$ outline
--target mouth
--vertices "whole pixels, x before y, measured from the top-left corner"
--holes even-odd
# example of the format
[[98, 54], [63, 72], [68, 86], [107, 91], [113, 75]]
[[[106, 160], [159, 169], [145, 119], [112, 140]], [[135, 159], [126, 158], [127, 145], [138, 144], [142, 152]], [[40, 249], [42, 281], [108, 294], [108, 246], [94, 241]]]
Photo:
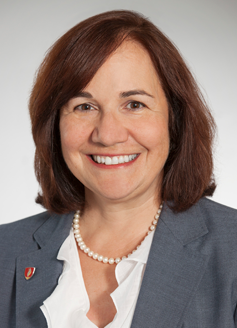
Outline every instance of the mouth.
[[112, 156], [104, 156], [94, 155], [90, 155], [91, 158], [95, 163], [107, 165], [116, 165], [121, 164], [128, 163], [134, 160], [138, 157], [139, 154], [130, 154], [132, 155], [128, 155]]

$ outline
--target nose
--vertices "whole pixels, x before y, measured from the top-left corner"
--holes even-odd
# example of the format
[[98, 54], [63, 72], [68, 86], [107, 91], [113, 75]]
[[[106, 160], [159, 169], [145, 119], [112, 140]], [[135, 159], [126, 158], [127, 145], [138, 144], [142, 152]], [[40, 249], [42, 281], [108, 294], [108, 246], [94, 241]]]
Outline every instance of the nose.
[[112, 146], [116, 144], [125, 142], [128, 138], [128, 131], [124, 123], [121, 118], [116, 117], [115, 113], [110, 112], [106, 112], [108, 113], [103, 113], [96, 124], [94, 129], [92, 133], [92, 140], [94, 143], [98, 143], [108, 147], [108, 146]]

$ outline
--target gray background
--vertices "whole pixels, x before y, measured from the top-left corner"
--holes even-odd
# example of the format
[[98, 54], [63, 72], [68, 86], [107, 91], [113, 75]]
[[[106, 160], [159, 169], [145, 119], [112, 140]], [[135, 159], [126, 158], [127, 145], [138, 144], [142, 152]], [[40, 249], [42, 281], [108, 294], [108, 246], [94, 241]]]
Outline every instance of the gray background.
[[236, 84], [237, 70], [237, 44], [236, 40], [237, 28], [237, 0], [157, 0], [137, 1], [89, 0], [85, 1], [77, 0], [42, 0], [38, 1], [28, 0], [0, 0], [0, 85], [1, 89], [0, 106], [1, 113], [0, 128], [0, 138], [1, 160], [0, 164], [1, 198], [1, 210], [0, 223], [13, 221], [43, 211], [43, 208], [33, 202], [38, 189], [34, 174], [33, 167], [34, 147], [30, 131], [30, 123], [27, 105], [30, 91], [35, 72], [43, 58], [46, 51], [63, 33], [83, 19], [101, 12], [114, 9], [130, 9], [138, 11], [146, 15], [166, 34], [170, 37], [180, 50], [200, 84], [206, 99], [211, 108], [218, 127], [218, 135], [215, 145], [215, 173], [218, 184], [217, 190], [213, 199], [229, 206], [237, 208], [237, 154], [237, 130], [236, 126], [237, 116]]

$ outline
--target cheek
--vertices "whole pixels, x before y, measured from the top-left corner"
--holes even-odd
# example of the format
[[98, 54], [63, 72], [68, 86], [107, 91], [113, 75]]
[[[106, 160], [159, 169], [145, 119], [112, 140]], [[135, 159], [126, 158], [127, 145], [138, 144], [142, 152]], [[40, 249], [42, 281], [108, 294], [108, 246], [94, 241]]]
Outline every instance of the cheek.
[[164, 119], [158, 121], [154, 120], [146, 124], [143, 124], [143, 129], [142, 127], [138, 133], [139, 133], [139, 137], [143, 146], [149, 150], [151, 154], [167, 157], [168, 156], [169, 148], [169, 133], [167, 121]]
[[64, 157], [71, 154], [70, 153], [77, 150], [78, 151], [85, 142], [86, 140], [86, 133], [87, 129], [81, 124], [76, 123], [69, 119], [65, 118], [60, 120], [60, 134], [62, 151], [64, 156]]
[[[169, 144], [170, 142], [169, 137], [169, 133], [168, 126], [164, 125], [161, 126], [160, 125], [158, 129], [156, 129], [156, 138], [152, 138], [156, 140], [154, 140], [154, 146], [160, 147], [163, 148], [164, 152], [169, 152]], [[154, 134], [155, 136], [155, 131]]]

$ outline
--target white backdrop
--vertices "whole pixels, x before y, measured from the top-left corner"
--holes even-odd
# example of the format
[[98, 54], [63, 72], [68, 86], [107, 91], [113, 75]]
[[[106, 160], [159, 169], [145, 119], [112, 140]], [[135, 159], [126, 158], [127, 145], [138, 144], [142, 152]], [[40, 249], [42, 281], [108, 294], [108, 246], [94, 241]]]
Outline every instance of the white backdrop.
[[35, 72], [43, 58], [46, 51], [58, 37], [80, 21], [88, 17], [101, 12], [114, 9], [130, 9], [138, 11], [146, 15], [166, 34], [170, 37], [180, 50], [200, 84], [207, 100], [212, 110], [218, 126], [218, 137], [216, 142], [215, 161], [215, 172], [218, 184], [217, 190], [213, 199], [229, 206], [237, 208], [237, 130], [236, 126], [237, 116], [237, 85], [236, 81], [237, 73], [237, 66], [236, 62], [237, 54], [237, 0], [231, 0], [121, 0], [86, 0], [39, 0], [0, 0], [0, 86], [1, 90], [0, 105], [1, 114], [0, 127], [0, 143], [1, 155], [0, 170], [1, 192], [1, 210], [0, 223], [9, 222], [43, 211], [42, 207], [34, 203], [38, 188], [34, 175], [33, 167], [34, 147], [30, 131], [30, 123], [27, 104]]

